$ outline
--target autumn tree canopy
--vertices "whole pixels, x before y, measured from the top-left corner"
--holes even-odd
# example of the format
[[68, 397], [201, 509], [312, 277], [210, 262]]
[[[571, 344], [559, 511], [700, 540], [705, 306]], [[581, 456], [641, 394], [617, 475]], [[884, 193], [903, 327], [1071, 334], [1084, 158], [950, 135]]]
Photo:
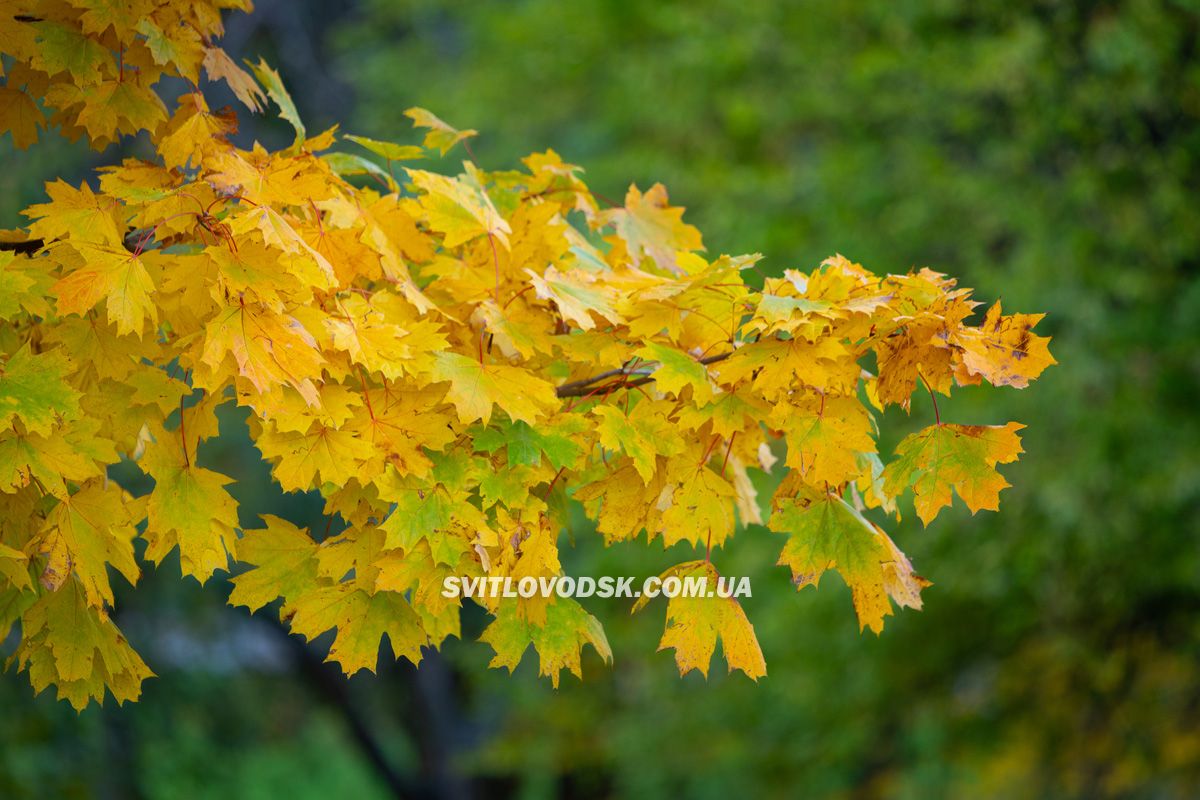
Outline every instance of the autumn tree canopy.
[[[337, 629], [329, 656], [349, 673], [374, 668], [381, 639], [412, 662], [460, 631], [461, 599], [442, 596], [445, 576], [541, 577], [560, 574], [559, 539], [570, 498], [583, 504], [607, 543], [692, 544], [698, 558], [669, 569], [670, 574], [718, 576], [721, 548], [735, 536], [778, 536], [783, 564], [800, 590], [834, 569], [849, 586], [860, 626], [879, 632], [895, 605], [919, 609], [925, 581], [878, 523], [911, 507], [927, 525], [958, 496], [971, 511], [996, 508], [1006, 482], [996, 468], [1022, 453], [1018, 423], [982, 426], [934, 419], [883, 459], [876, 445], [878, 411], [965, 385], [1026, 386], [1054, 361], [1035, 327], [1041, 315], [1004, 315], [998, 302], [975, 323], [971, 291], [929, 268], [880, 277], [843, 256], [760, 280], [755, 256], [710, 256], [663, 186], [631, 187], [620, 206], [591, 194], [578, 168], [551, 151], [531, 154], [518, 169], [487, 171], [470, 156], [470, 137], [422, 108], [405, 112], [422, 134], [405, 144], [306, 128], [277, 73], [262, 61], [242, 68], [220, 48], [222, 8], [249, 8], [245, 0], [9, 2], [0, 20], [0, 127], [25, 149], [51, 128], [103, 151], [123, 137], [144, 136], [147, 155], [101, 168], [94, 183], [49, 182], [46, 201], [25, 210], [29, 225], [0, 236], [0, 632], [21, 626], [14, 661], [38, 691], [52, 685], [78, 709], [106, 694], [132, 701], [151, 671], [111, 621], [112, 569], [134, 584], [142, 570], [133, 544], [154, 565], [177, 549], [183, 573], [203, 582], [222, 569], [235, 572], [230, 603], [256, 611], [278, 599], [292, 631], [309, 638]], [[253, 440], [284, 491], [317, 491], [346, 529], [328, 536], [271, 516], [243, 530], [227, 477], [197, 463], [197, 445], [218, 435], [216, 409], [226, 403], [248, 408]], [[601, 623], [575, 598], [481, 599], [494, 619], [481, 638], [495, 650], [493, 666], [515, 667], [531, 643], [553, 683], [564, 668], [579, 676], [584, 644], [611, 658]], [[767, 671], [749, 619], [732, 597], [670, 600], [661, 647], [673, 649], [680, 671], [706, 670], [719, 640], [728, 666], [756, 679]], [[295, 130], [294, 143], [279, 151], [234, 146], [238, 110], [209, 108], [204, 89], [223, 80], [249, 113], [275, 109]], [[153, 479], [153, 490], [136, 498], [107, 477], [107, 467], [127, 459]], [[420, 169], [422, 159], [459, 149], [467, 156], [455, 176]], [[782, 474], [772, 498], [758, 498], [749, 474], [757, 470]], [[165, 103], [159, 81], [179, 77], [191, 88]]]

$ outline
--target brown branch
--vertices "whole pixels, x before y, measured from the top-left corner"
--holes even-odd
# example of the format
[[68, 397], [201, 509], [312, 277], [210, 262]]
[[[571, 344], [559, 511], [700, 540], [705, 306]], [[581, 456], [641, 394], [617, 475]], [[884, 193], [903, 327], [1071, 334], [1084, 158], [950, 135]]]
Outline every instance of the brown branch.
[[[23, 241], [0, 241], [0, 252], [8, 251], [23, 254], [33, 254], [45, 247], [47, 243], [42, 239], [28, 239]], [[132, 253], [139, 253], [139, 238], [137, 229], [131, 229], [126, 232], [122, 242], [125, 249]]]
[[[653, 381], [653, 377], [645, 374], [646, 366], [640, 366], [638, 370], [630, 371], [625, 367], [596, 374], [596, 375], [563, 384], [556, 388], [556, 394], [558, 398], [581, 397], [590, 393], [592, 386], [599, 382], [612, 377], [639, 374], [646, 376], [632, 381], [621, 381], [613, 388], [634, 388]], [[733, 354], [732, 351], [695, 360], [700, 364], [707, 365], [724, 360]]]
[[0, 251], [8, 251], [23, 254], [31, 254], [41, 249], [45, 243], [40, 239], [32, 239], [30, 240], [16, 242], [0, 241]]

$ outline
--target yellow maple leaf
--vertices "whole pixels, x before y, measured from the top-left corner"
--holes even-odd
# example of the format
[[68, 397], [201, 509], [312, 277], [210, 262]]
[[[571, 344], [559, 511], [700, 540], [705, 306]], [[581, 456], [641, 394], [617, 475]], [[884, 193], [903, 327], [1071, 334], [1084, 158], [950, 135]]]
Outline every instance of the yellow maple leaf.
[[485, 424], [490, 420], [493, 406], [499, 406], [513, 419], [532, 423], [550, 411], [558, 402], [553, 385], [520, 368], [493, 364], [485, 364], [457, 353], [443, 352], [437, 354], [431, 377], [435, 381], [450, 382], [445, 398], [456, 407], [461, 422], [468, 423], [481, 419]]
[[229, 558], [236, 555], [237, 503], [225, 488], [233, 479], [221, 474], [196, 466], [178, 445], [178, 433], [163, 431], [161, 440], [147, 450], [140, 464], [155, 480], [155, 486], [149, 497], [147, 508], [147, 526], [143, 535], [149, 543], [145, 556], [157, 564], [178, 545], [182, 572], [204, 583], [216, 569], [228, 569]]
[[287, 431], [281, 432], [269, 425], [256, 439], [256, 445], [267, 459], [274, 463], [272, 473], [284, 491], [305, 491], [311, 486], [325, 483], [344, 484], [357, 476], [360, 465], [371, 455], [371, 446], [352, 429], [339, 429], [315, 421], [306, 432]]
[[122, 247], [123, 237], [123, 227], [118, 224], [115, 205], [95, 194], [85, 181], [78, 190], [60, 179], [45, 184], [50, 202], [28, 206], [22, 213], [34, 219], [29, 228], [30, 236], [48, 241], [63, 239], [109, 246], [116, 248]]
[[644, 255], [653, 259], [659, 268], [671, 272], [681, 272], [676, 256], [679, 251], [703, 250], [701, 234], [698, 229], [682, 221], [683, 208], [669, 206], [666, 187], [656, 182], [644, 195], [632, 184], [626, 195], [624, 207], [607, 211], [603, 218], [612, 224], [632, 255], [637, 259]]
[[698, 404], [705, 404], [713, 397], [713, 384], [709, 376], [706, 366], [688, 354], [672, 347], [658, 343], [652, 342], [636, 351], [636, 355], [654, 364], [650, 374], [659, 390], [679, 395], [685, 387], [691, 387], [693, 400]]
[[961, 350], [959, 357], [968, 372], [984, 378], [994, 385], [1024, 388], [1048, 367], [1057, 363], [1047, 348], [1051, 338], [1034, 335], [1032, 331], [1045, 314], [1018, 314], [1003, 316], [1000, 301], [989, 309], [980, 327], [964, 327], [950, 339]]
[[396, 658], [404, 657], [416, 665], [421, 659], [421, 649], [428, 641], [419, 617], [401, 594], [387, 591], [370, 591], [357, 580], [314, 589], [298, 597], [292, 605], [291, 630], [311, 640], [333, 627], [338, 630], [326, 660], [338, 662], [347, 675], [352, 675], [363, 669], [375, 672], [381, 639], [386, 634]]
[[285, 385], [292, 386], [311, 406], [320, 403], [316, 384], [321, 378], [324, 359], [313, 336], [295, 317], [277, 314], [266, 309], [240, 303], [225, 308], [207, 323], [200, 361], [213, 372], [211, 378], [196, 372], [197, 385], [212, 390], [220, 388], [225, 380], [221, 372], [226, 356], [232, 356], [239, 374], [247, 379], [259, 393], [268, 394]]
[[80, 393], [65, 380], [73, 364], [61, 348], [42, 353], [34, 354], [30, 345], [26, 344], [0, 364], [0, 425], [8, 425], [16, 418], [32, 433], [49, 434], [53, 426], [62, 419], [74, 418], [78, 414]]
[[11, 131], [14, 146], [24, 150], [37, 141], [39, 128], [45, 128], [45, 118], [31, 97], [22, 90], [6, 86], [0, 88], [0, 134]]
[[[738, 602], [733, 597], [706, 596], [691, 596], [682, 593], [668, 599], [666, 626], [657, 650], [674, 649], [676, 663], [682, 676], [694, 669], [707, 677], [711, 660], [719, 640], [730, 672], [737, 668], [754, 681], [766, 675], [766, 665], [752, 625]], [[714, 566], [708, 561], [693, 561], [674, 566], [660, 575], [660, 579], [677, 578], [681, 580], [703, 579], [706, 592], [716, 592], [719, 576]], [[644, 595], [632, 608], [635, 613], [649, 602], [649, 596]]]
[[156, 289], [141, 256], [124, 250], [83, 243], [74, 246], [54, 248], [55, 257], [72, 269], [52, 287], [51, 292], [57, 296], [58, 313], [62, 315], [75, 314], [82, 316], [103, 300], [106, 304], [108, 319], [115, 324], [119, 335], [133, 333], [141, 337], [146, 320], [157, 324], [158, 312], [152, 296]]
[[857, 477], [860, 473], [858, 454], [876, 452], [876, 446], [872, 436], [873, 427], [870, 416], [863, 404], [853, 397], [807, 395], [792, 403], [781, 403], [772, 410], [770, 423], [784, 431], [788, 448], [786, 465], [798, 471], [808, 483], [816, 487], [827, 485], [838, 486]]
[[97, 607], [113, 603], [113, 597], [106, 566], [111, 565], [132, 584], [137, 582], [140, 572], [134, 559], [133, 542], [136, 532], [130, 513], [129, 500], [118, 487], [106, 487], [101, 479], [92, 479], [74, 494], [62, 500], [48, 515], [43, 528], [29, 546], [48, 558], [40, 580], [44, 587], [56, 592], [74, 573], [83, 588], [87, 604]]
[[644, 528], [656, 534], [661, 528], [661, 513], [657, 503], [667, 486], [665, 469], [657, 470], [648, 484], [644, 483], [631, 459], [626, 458], [615, 464], [613, 471], [594, 481], [580, 485], [574, 492], [575, 499], [588, 504], [589, 513], [597, 520], [597, 529], [604, 537], [607, 544], [635, 539]]
[[19, 669], [27, 670], [34, 689], [39, 693], [51, 685], [57, 686], [59, 699], [67, 699], [78, 712], [92, 700], [103, 701], [107, 689], [120, 704], [138, 699], [142, 682], [154, 674], [131, 647], [104, 610], [87, 605], [84, 591], [77, 581], [70, 580], [57, 591], [46, 592], [22, 614], [22, 638], [13, 657]]
[[470, 129], [460, 131], [454, 128], [427, 110], [419, 107], [411, 107], [403, 113], [413, 121], [414, 126], [428, 129], [424, 139], [424, 146], [428, 148], [437, 148], [443, 156], [457, 143], [477, 135], [477, 131]]
[[611, 450], [623, 450], [631, 459], [644, 483], [649, 483], [655, 473], [658, 455], [669, 456], [683, 451], [684, 444], [674, 433], [674, 429], [660, 405], [652, 402], [639, 402], [627, 414], [616, 405], [598, 405], [590, 412], [600, 420], [596, 430], [602, 445]]
[[421, 170], [405, 169], [415, 186], [424, 192], [420, 198], [420, 205], [427, 217], [432, 228], [444, 234], [443, 247], [454, 248], [483, 235], [489, 235], [505, 249], [509, 246], [508, 234], [512, 232], [509, 224], [499, 213], [486, 193], [481, 189], [470, 185], [462, 179], [450, 178]]
[[529, 268], [524, 271], [529, 275], [537, 297], [554, 302], [564, 320], [572, 321], [583, 330], [592, 330], [596, 325], [592, 315], [596, 314], [614, 324], [622, 323], [622, 319], [612, 306], [612, 292], [602, 285], [598, 284], [585, 273], [578, 272], [563, 274], [550, 265], [541, 276]]
[[255, 113], [261, 112], [265, 103], [265, 95], [252, 76], [236, 64], [221, 47], [205, 46], [203, 65], [209, 81], [224, 80], [238, 99]]

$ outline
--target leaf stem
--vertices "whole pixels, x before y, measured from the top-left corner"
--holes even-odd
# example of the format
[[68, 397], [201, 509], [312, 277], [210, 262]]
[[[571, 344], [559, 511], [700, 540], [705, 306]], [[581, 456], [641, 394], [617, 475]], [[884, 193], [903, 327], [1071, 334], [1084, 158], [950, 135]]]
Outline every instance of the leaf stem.
[[362, 367], [360, 364], [358, 371], [359, 377], [366, 405], [370, 419], [374, 422], [376, 421], [368, 389]]
[[565, 467], [561, 467], [557, 472], [548, 486], [542, 497], [543, 502], [547, 501], [548, 498], [560, 476], [565, 472]]
[[936, 396], [931, 386], [921, 373], [918, 367], [917, 373], [919, 377], [929, 393], [932, 403], [935, 416], [935, 424], [939, 426], [941, 425], [940, 415]]
[[492, 233], [488, 230], [487, 234], [489, 243], [491, 247], [493, 258], [495, 278], [494, 291], [494, 300], [497, 306], [499, 306], [500, 288], [500, 267], [498, 257], [498, 252], [495, 244], [495, 240]]
[[734, 441], [739, 431], [734, 431], [731, 435], [728, 442], [724, 458], [723, 460], [721, 473], [722, 473], [723, 478], [726, 472], [726, 468]]
[[185, 468], [190, 469], [190, 460], [187, 447], [185, 422], [184, 413], [184, 397], [180, 397], [180, 431], [181, 445], [185, 464]]

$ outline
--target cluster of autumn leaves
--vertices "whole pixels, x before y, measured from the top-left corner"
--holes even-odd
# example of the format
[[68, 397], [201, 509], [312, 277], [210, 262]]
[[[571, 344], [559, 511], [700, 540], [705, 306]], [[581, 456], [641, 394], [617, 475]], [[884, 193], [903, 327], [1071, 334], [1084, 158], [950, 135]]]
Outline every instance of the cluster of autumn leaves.
[[[408, 660], [460, 633], [460, 599], [441, 594], [445, 576], [545, 577], [561, 573], [558, 544], [568, 497], [583, 503], [606, 542], [690, 543], [706, 555], [751, 524], [783, 533], [781, 560], [801, 589], [832, 568], [849, 584], [860, 625], [879, 632], [893, 604], [919, 609], [924, 580], [869, 514], [898, 515], [897, 498], [910, 488], [926, 524], [958, 494], [971, 510], [995, 509], [1005, 481], [994, 468], [1021, 453], [1017, 423], [994, 427], [936, 423], [904, 440], [886, 466], [877, 452], [874, 410], [908, 403], [914, 392], [981, 383], [1023, 387], [1053, 361], [1031, 315], [1003, 315], [998, 304], [973, 326], [970, 291], [929, 270], [879, 277], [839, 256], [815, 268], [747, 284], [756, 257], [703, 257], [701, 237], [660, 187], [630, 190], [620, 207], [597, 202], [575, 168], [550, 151], [525, 158], [519, 170], [487, 172], [468, 159], [457, 176], [412, 167], [472, 136], [417, 108], [407, 113], [425, 134], [418, 147], [325, 131], [310, 137], [277, 75], [262, 62], [245, 72], [218, 48], [223, 2], [30, 2], [9, 3], [0, 22], [5, 85], [0, 89], [0, 128], [26, 147], [48, 123], [101, 149], [121, 136], [145, 132], [156, 153], [100, 169], [96, 185], [52, 182], [25, 229], [6, 232], [0, 245], [0, 633], [21, 623], [15, 661], [39, 691], [52, 685], [78, 708], [110, 691], [118, 700], [135, 699], [149, 670], [111, 621], [111, 566], [132, 584], [140, 577], [135, 539], [155, 565], [176, 550], [183, 572], [203, 582], [219, 569], [235, 572], [230, 602], [256, 610], [276, 601], [293, 631], [310, 638], [336, 628], [330, 656], [349, 672], [374, 668], [381, 639]], [[216, 409], [227, 403], [246, 408], [254, 442], [285, 491], [318, 490], [343, 532], [323, 537], [275, 517], [244, 527], [226, 477], [197, 463], [198, 444], [219, 434]], [[481, 637], [495, 650], [493, 665], [514, 668], [532, 643], [543, 675], [578, 674], [584, 644], [611, 657], [601, 624], [574, 598], [480, 599], [494, 618]], [[662, 648], [672, 648], [681, 671], [707, 670], [718, 641], [729, 665], [756, 679], [766, 670], [751, 624], [732, 597], [670, 600]], [[237, 148], [235, 112], [209, 109], [199, 83], [223, 79], [251, 111], [273, 102], [297, 134], [287, 149]], [[134, 498], [106, 477], [109, 465], [130, 460], [154, 480], [150, 493]], [[162, 75], [181, 76], [192, 86], [169, 111], [152, 87]], [[751, 470], [784, 473], [772, 499], [756, 497]], [[668, 571], [716, 577], [717, 565], [706, 556]]]

